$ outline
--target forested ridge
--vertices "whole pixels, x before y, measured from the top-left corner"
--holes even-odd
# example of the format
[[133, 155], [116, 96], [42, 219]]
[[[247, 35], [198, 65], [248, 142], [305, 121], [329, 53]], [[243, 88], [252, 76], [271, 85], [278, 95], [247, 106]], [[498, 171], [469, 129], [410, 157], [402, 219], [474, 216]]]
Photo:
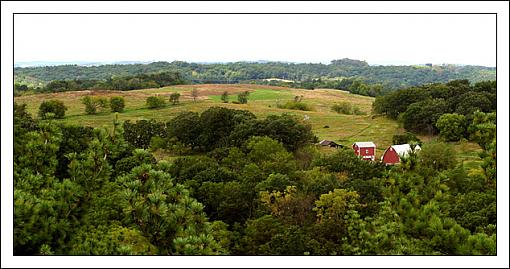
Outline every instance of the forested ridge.
[[[68, 65], [37, 67], [18, 67], [14, 69], [16, 84], [25, 85], [31, 88], [43, 88], [52, 81], [80, 81], [105, 82], [123, 78], [130, 80], [134, 77], [146, 74], [169, 72], [177, 73], [187, 83], [253, 83], [305, 88], [330, 88], [347, 90], [354, 93], [365, 95], [375, 96], [398, 89], [432, 83], [447, 82], [451, 80], [467, 79], [473, 82], [495, 79], [496, 69], [492, 67], [443, 65], [409, 66], [372, 66], [363, 61], [347, 59], [334, 60], [329, 64], [301, 63], [266, 62], [242, 62], [205, 64], [176, 61], [172, 62], [155, 62], [148, 64], [122, 64], [91, 66]], [[129, 86], [118, 88], [122, 90], [129, 89]]]
[[[315, 144], [317, 140], [308, 123], [288, 114], [271, 115], [263, 119], [246, 110], [212, 107], [200, 113], [188, 111], [166, 121], [145, 120], [120, 122], [112, 113], [113, 129], [96, 128], [58, 123], [52, 118], [65, 115], [65, 104], [54, 102], [41, 107], [38, 118], [33, 118], [22, 104], [14, 104], [14, 255], [366, 255], [496, 255], [496, 141], [495, 82], [483, 82], [471, 85], [467, 80], [408, 89], [377, 98], [373, 110], [403, 121], [406, 129], [418, 132], [436, 131], [447, 141], [464, 138], [474, 141], [482, 147], [479, 167], [467, 168], [456, 157], [450, 145], [441, 141], [422, 143], [422, 151], [409, 153], [397, 167], [361, 160], [349, 149], [340, 149], [331, 154], [320, 153]], [[170, 160], [157, 161], [155, 154], [162, 151], [175, 157]], [[437, 113], [415, 112], [425, 104], [433, 107]], [[416, 145], [415, 137], [409, 136], [402, 142]], [[416, 117], [407, 121], [419, 125], [406, 125], [406, 115]], [[402, 106], [394, 106], [399, 99], [404, 99]], [[111, 108], [124, 107], [124, 101]], [[93, 106], [95, 100], [90, 99], [87, 106]]]

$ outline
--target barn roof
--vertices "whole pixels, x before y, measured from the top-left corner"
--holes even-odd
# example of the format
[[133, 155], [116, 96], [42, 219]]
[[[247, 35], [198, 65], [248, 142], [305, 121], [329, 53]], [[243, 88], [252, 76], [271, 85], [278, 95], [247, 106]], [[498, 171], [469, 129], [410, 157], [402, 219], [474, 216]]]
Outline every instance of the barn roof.
[[[411, 150], [411, 146], [408, 144], [402, 144], [400, 145], [393, 145], [391, 146], [399, 156], [404, 157], [406, 157]], [[416, 144], [415, 151], [420, 150], [421, 150], [421, 148], [418, 144], [417, 146]]]
[[372, 142], [355, 142], [354, 145], [356, 145], [361, 148], [372, 147], [374, 147], [375, 149], [376, 145]]
[[339, 145], [333, 141], [327, 140], [323, 140], [319, 142], [320, 145], [324, 146]]

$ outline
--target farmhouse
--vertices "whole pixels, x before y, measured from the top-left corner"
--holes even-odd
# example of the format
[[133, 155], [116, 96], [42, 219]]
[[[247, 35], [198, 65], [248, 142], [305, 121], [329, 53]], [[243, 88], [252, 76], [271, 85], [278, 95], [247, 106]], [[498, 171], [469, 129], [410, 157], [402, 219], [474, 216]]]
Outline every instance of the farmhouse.
[[361, 157], [364, 160], [369, 160], [373, 161], [375, 160], [376, 150], [376, 145], [372, 142], [355, 142], [352, 146], [353, 149], [356, 155]]
[[323, 140], [319, 142], [319, 145], [323, 146], [336, 147], [334, 148], [343, 147], [342, 145], [338, 144], [333, 141], [327, 140]]
[[[406, 157], [412, 150], [411, 146], [408, 144], [402, 144], [400, 145], [393, 145], [387, 148], [383, 154], [384, 155], [380, 158], [382, 162], [387, 165], [391, 165], [400, 163], [401, 159], [401, 157]], [[421, 150], [420, 146], [416, 145], [414, 152]]]

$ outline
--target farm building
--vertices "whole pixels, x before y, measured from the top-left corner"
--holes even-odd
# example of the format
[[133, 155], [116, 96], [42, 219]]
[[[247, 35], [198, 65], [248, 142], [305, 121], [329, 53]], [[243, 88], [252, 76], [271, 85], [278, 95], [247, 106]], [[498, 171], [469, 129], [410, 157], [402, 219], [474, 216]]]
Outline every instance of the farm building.
[[334, 141], [327, 140], [323, 140], [319, 142], [319, 145], [324, 146], [334, 147], [337, 148], [339, 147], [343, 148], [343, 146], [334, 142]]
[[[400, 145], [393, 145], [387, 148], [383, 154], [384, 155], [380, 158], [382, 162], [387, 165], [391, 165], [400, 163], [401, 157], [406, 157], [412, 150], [411, 146], [408, 144], [402, 144]], [[415, 152], [421, 150], [420, 146], [418, 145], [417, 144], [414, 150]]]
[[376, 145], [372, 142], [355, 142], [352, 146], [353, 149], [356, 155], [361, 157], [364, 160], [369, 160], [373, 161], [375, 160], [376, 150]]

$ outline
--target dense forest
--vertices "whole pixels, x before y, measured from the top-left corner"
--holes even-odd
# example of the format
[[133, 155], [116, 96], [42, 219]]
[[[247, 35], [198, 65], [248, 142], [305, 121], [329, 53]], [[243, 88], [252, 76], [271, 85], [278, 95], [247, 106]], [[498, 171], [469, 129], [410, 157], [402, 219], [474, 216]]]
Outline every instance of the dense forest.
[[[373, 110], [404, 121], [404, 128], [418, 132], [438, 132], [447, 139], [461, 137], [477, 142], [482, 148], [480, 167], [468, 169], [457, 159], [450, 145], [442, 142], [424, 143], [420, 152], [411, 152], [398, 166], [385, 166], [378, 162], [363, 161], [353, 154], [351, 149], [340, 149], [332, 154], [322, 154], [314, 143], [318, 141], [309, 124], [288, 114], [272, 115], [260, 120], [250, 111], [213, 107], [201, 112], [183, 112], [168, 121], [141, 120], [121, 122], [113, 115], [113, 129], [96, 128], [58, 123], [42, 112], [38, 118], [31, 117], [24, 105], [14, 104], [14, 255], [382, 255], [496, 255], [496, 144], [495, 81], [472, 84], [464, 80], [447, 83], [408, 88], [376, 99]], [[112, 77], [99, 77], [101, 68], [144, 68], [152, 65], [88, 67], [46, 67], [39, 70], [68, 69], [95, 71], [97, 76], [86, 79], [108, 80]], [[161, 151], [176, 157], [171, 160], [157, 161], [155, 153]], [[293, 68], [307, 67], [327, 70], [328, 65], [287, 65]], [[398, 136], [394, 137], [415, 146], [415, 138]], [[229, 65], [195, 65], [205, 69]], [[65, 112], [65, 107], [57, 103], [47, 106], [59, 108]], [[155, 63], [164, 67], [177, 64]], [[46, 76], [50, 80], [67, 78]], [[187, 68], [194, 64], [178, 63]], [[139, 76], [128, 72], [122, 76]], [[465, 128], [460, 132], [451, 126]]]
[[[110, 82], [120, 78], [127, 81], [140, 75], [167, 72], [178, 73], [181, 79], [189, 83], [254, 83], [303, 88], [329, 88], [347, 90], [351, 92], [364, 95], [375, 96], [398, 89], [432, 83], [447, 82], [451, 80], [466, 79], [475, 82], [486, 80], [494, 80], [496, 71], [494, 67], [443, 65], [407, 66], [372, 66], [363, 61], [347, 59], [334, 60], [329, 64], [299, 63], [267, 62], [244, 62], [207, 64], [191, 63], [177, 61], [171, 62], [155, 62], [148, 64], [122, 64], [91, 66], [68, 65], [37, 67], [18, 67], [14, 69], [16, 83], [34, 89], [42, 89], [49, 83], [53, 81], [84, 81], [93, 85], [98, 82]], [[133, 88], [126, 86], [120, 89]]]
[[383, 114], [393, 119], [399, 120], [407, 130], [418, 133], [431, 135], [440, 133], [448, 141], [457, 141], [468, 136], [468, 127], [476, 118], [477, 112], [496, 112], [497, 104], [497, 85], [496, 81], [483, 81], [471, 85], [468, 80], [458, 80], [445, 83], [437, 83], [403, 89], [383, 96], [378, 96], [373, 104], [373, 109], [375, 113]]

